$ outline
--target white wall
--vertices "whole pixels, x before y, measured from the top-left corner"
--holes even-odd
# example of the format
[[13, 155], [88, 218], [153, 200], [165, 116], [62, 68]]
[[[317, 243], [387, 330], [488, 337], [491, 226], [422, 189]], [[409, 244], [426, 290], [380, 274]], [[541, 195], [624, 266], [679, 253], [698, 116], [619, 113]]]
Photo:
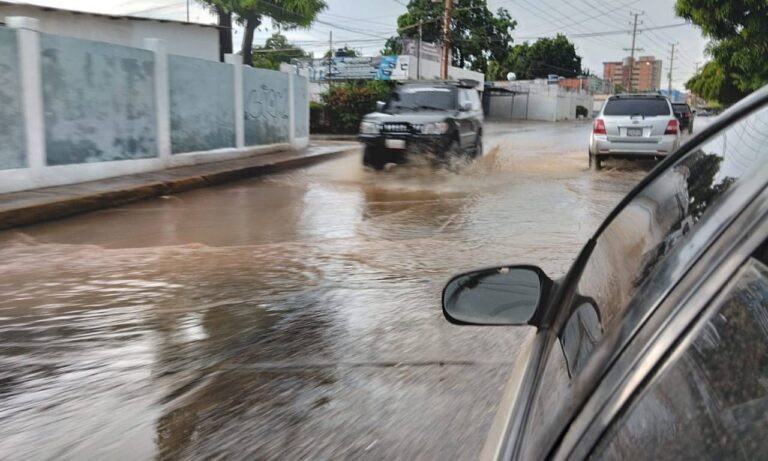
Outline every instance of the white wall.
[[[475, 80], [480, 82], [480, 86], [478, 89], [482, 90], [485, 78], [485, 75], [482, 73], [460, 68], [449, 66], [448, 75], [450, 80], [469, 79]], [[441, 64], [436, 62], [422, 59], [419, 71], [421, 79], [429, 80], [434, 79], [440, 79], [441, 75]], [[417, 61], [416, 57], [410, 56], [403, 56], [409, 58], [409, 78], [415, 80], [417, 77]]]
[[[512, 98], [506, 97], [491, 97], [491, 104], [489, 114], [489, 118], [510, 118], [549, 121], [572, 120], [576, 118], [576, 107], [580, 105], [585, 107], [589, 112], [592, 107], [592, 95], [587, 92], [568, 91], [555, 85], [540, 84], [536, 82], [497, 82], [497, 86], [506, 87], [518, 92], [514, 99], [514, 107], [511, 107]], [[512, 117], [508, 115], [513, 112]]]
[[40, 32], [139, 48], [143, 46], [145, 38], [161, 39], [167, 42], [168, 53], [178, 55], [193, 57], [215, 61], [219, 60], [218, 30], [214, 27], [206, 27], [201, 25], [133, 19], [116, 19], [106, 16], [99, 16], [87, 14], [76, 14], [71, 12], [56, 10], [44, 10], [35, 6], [23, 5], [4, 5], [0, 6], [0, 18], [4, 21], [6, 17], [17, 16], [36, 18], [39, 22]]
[[[245, 115], [242, 104], [244, 89], [241, 77], [243, 70], [239, 55], [227, 55], [228, 64], [208, 63], [214, 66], [234, 66], [233, 85], [229, 86], [234, 95], [235, 147], [195, 152], [171, 154], [171, 136], [174, 129], [171, 125], [170, 85], [167, 46], [163, 40], [147, 39], [143, 48], [152, 52], [149, 61], [154, 65], [141, 67], [153, 69], [152, 88], [136, 88], [154, 102], [150, 110], [157, 128], [144, 130], [157, 133], [152, 138], [156, 144], [150, 156], [114, 159], [109, 148], [104, 148], [107, 155], [92, 159], [52, 163], [49, 148], [50, 133], [46, 124], [46, 116], [57, 97], [44, 102], [43, 69], [41, 55], [45, 41], [56, 41], [55, 37], [49, 35], [39, 36], [39, 23], [35, 18], [11, 17], [7, 26], [18, 29], [18, 43], [19, 71], [22, 84], [20, 93], [25, 134], [24, 166], [0, 170], [0, 193], [10, 192], [103, 179], [129, 174], [162, 170], [167, 168], [248, 157], [256, 154], [278, 150], [304, 148], [310, 143], [306, 133], [297, 132], [294, 121], [302, 116], [307, 127], [309, 118], [308, 95], [298, 98], [292, 91], [308, 91], [305, 85], [295, 85], [296, 75], [285, 75], [290, 93], [288, 97], [289, 132], [287, 138], [276, 140], [267, 139], [259, 145], [244, 147], [244, 132], [242, 122]], [[72, 104], [92, 101], [93, 93], [106, 85], [96, 88], [85, 87], [67, 96]], [[74, 145], [87, 145], [99, 133], [64, 130]], [[75, 58], [66, 62], [72, 64], [88, 52], [86, 48], [100, 44], [91, 42], [82, 42], [83, 46], [75, 46]], [[115, 116], [107, 111], [100, 116], [99, 123], [110, 124]], [[77, 39], [68, 38], [64, 42], [81, 42]], [[105, 44], [99, 48], [110, 49]], [[189, 116], [196, 116], [193, 109]]]

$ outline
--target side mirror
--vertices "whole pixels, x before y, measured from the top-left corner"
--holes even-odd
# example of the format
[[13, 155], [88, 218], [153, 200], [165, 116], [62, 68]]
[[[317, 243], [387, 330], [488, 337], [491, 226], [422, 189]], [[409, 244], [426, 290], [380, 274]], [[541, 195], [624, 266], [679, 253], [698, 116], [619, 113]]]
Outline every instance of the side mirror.
[[540, 268], [533, 266], [519, 265], [480, 270], [466, 273], [456, 276], [450, 280], [444, 289], [442, 298], [444, 315], [450, 322], [458, 324], [489, 325], [522, 325], [529, 324], [546, 301], [551, 290], [552, 282]]
[[472, 103], [468, 101], [465, 101], [460, 104], [459, 109], [461, 111], [468, 111], [472, 110]]
[[381, 112], [385, 109], [386, 105], [386, 103], [382, 101], [377, 101], [376, 104], [376, 110], [377, 112]]

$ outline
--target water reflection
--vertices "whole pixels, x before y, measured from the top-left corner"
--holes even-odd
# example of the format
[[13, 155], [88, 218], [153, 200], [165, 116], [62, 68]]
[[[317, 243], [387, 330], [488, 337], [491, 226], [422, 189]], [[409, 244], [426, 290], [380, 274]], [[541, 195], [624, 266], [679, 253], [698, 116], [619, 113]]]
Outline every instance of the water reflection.
[[[633, 169], [588, 173], [582, 149], [572, 151], [576, 139], [585, 142], [589, 124], [561, 130], [562, 143], [530, 130], [486, 139], [489, 155], [460, 171], [404, 168], [380, 175], [361, 171], [359, 157], [342, 158], [309, 169], [182, 194], [0, 234], [0, 452], [18, 459], [161, 459], [233, 457], [246, 459], [355, 458], [472, 458], [478, 452], [517, 350], [530, 336], [530, 330], [459, 328], [444, 322], [439, 307], [439, 291], [450, 274], [479, 266], [535, 261], [553, 276], [561, 275], [586, 238], [610, 209], [645, 172]], [[541, 162], [542, 154], [558, 160]]]

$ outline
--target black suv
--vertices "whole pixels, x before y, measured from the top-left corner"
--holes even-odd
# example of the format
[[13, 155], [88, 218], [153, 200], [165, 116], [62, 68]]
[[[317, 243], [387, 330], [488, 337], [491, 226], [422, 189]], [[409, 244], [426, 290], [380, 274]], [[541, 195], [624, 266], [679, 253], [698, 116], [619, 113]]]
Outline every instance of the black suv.
[[365, 144], [363, 164], [378, 170], [388, 163], [404, 163], [410, 155], [433, 155], [437, 162], [460, 156], [472, 158], [482, 155], [482, 129], [483, 115], [479, 93], [476, 89], [478, 82], [468, 80], [456, 81], [424, 81], [408, 82], [398, 85], [391, 94], [388, 102], [377, 102], [377, 111], [364, 117], [360, 126], [360, 141]]
[[680, 123], [680, 128], [682, 132], [687, 130], [690, 135], [693, 131], [693, 125], [695, 113], [690, 107], [687, 103], [672, 103], [673, 110], [676, 117]]

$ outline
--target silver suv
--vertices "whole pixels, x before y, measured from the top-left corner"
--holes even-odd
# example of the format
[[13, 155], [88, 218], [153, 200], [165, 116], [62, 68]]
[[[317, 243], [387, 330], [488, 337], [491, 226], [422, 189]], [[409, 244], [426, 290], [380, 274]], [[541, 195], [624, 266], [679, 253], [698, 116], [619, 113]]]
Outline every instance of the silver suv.
[[666, 97], [654, 94], [627, 94], [612, 96], [607, 100], [594, 123], [590, 137], [589, 160], [590, 167], [599, 170], [603, 160], [610, 158], [652, 158], [661, 159], [677, 149], [681, 138], [679, 122], [675, 116], [670, 102]]

